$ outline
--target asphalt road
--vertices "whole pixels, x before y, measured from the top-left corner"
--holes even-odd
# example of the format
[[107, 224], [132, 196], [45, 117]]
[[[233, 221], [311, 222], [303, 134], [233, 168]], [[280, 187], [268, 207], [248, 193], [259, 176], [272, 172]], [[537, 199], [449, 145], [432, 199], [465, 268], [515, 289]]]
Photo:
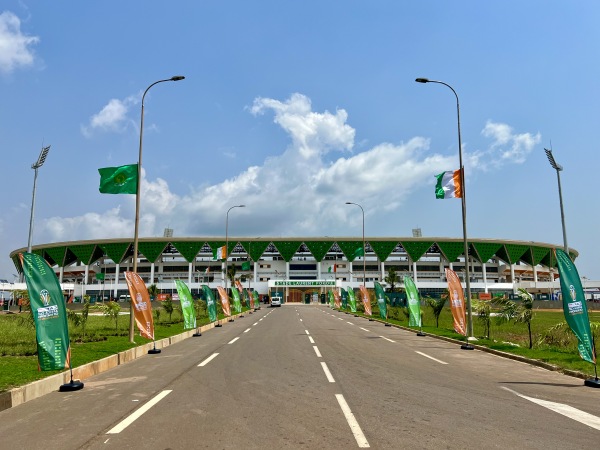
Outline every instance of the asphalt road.
[[0, 413], [0, 449], [192, 449], [279, 449], [283, 448], [348, 449], [365, 447], [392, 449], [594, 449], [600, 444], [600, 390], [584, 387], [581, 380], [478, 351], [461, 350], [459, 346], [331, 310], [324, 306], [288, 304], [280, 308], [267, 308], [164, 349], [161, 354], [147, 356], [86, 380], [84, 390], [71, 393], [53, 393]]

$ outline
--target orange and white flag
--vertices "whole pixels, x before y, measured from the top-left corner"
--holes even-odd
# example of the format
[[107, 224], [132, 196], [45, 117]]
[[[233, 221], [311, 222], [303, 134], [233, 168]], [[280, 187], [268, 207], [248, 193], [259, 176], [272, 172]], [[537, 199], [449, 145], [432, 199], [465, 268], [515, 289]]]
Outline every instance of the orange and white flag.
[[370, 298], [367, 290], [365, 286], [361, 285], [359, 287], [361, 295], [361, 299], [363, 303], [365, 312], [365, 315], [370, 316], [372, 316], [372, 310], [370, 302]]
[[132, 301], [132, 305], [135, 321], [141, 335], [146, 338], [154, 340], [154, 329], [151, 303], [149, 294], [145, 284], [139, 275], [134, 272], [125, 272], [125, 277]]
[[461, 335], [466, 336], [466, 317], [464, 296], [462, 286], [456, 272], [447, 268], [445, 270], [448, 283], [448, 287], [450, 298], [449, 298], [451, 310], [453, 316], [454, 330]]
[[226, 291], [225, 290], [222, 286], [217, 286], [217, 290], [218, 290], [222, 305], [223, 312], [226, 317], [230, 317], [231, 315], [231, 311], [230, 307], [229, 298]]

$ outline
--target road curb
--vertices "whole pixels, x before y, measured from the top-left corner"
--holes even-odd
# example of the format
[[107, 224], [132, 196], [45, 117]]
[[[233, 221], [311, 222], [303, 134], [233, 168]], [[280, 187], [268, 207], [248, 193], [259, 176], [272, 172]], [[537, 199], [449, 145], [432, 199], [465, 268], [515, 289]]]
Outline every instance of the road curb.
[[[157, 349], [162, 349], [193, 336], [198, 330], [202, 333], [214, 328], [216, 323], [223, 325], [227, 323], [229, 319], [222, 319], [203, 326], [198, 329], [187, 330], [180, 334], [138, 346], [93, 362], [73, 368], [73, 379], [83, 381], [93, 376], [147, 355], [149, 350], [153, 348], [155, 343]], [[35, 381], [26, 385], [14, 388], [0, 394], [0, 411], [14, 407], [47, 394], [58, 391], [61, 385], [69, 382], [71, 378], [70, 371], [66, 371]], [[233, 318], [240, 316], [234, 314]]]

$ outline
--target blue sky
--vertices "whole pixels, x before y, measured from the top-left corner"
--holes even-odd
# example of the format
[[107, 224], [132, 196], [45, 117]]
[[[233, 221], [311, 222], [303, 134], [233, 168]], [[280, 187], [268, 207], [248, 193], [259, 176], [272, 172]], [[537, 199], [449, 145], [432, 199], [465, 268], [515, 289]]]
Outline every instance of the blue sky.
[[54, 2], [5, 0], [0, 11], [0, 145], [2, 149], [2, 212], [0, 219], [0, 278], [12, 279], [15, 270], [8, 256], [11, 251], [27, 245], [33, 174], [31, 167], [44, 144], [52, 147], [38, 177], [33, 244], [86, 239], [133, 236], [134, 196], [99, 194], [97, 168], [137, 162], [141, 95], [152, 82], [182, 74], [187, 79], [153, 86], [145, 101], [141, 236], [162, 236], [165, 227], [173, 228], [175, 236], [223, 236], [227, 208], [243, 202], [248, 207], [230, 212], [230, 236], [360, 236], [361, 212], [346, 200], [364, 205], [367, 236], [411, 236], [413, 228], [420, 227], [425, 237], [462, 237], [460, 201], [434, 199], [434, 174], [458, 168], [456, 105], [453, 93], [443, 85], [414, 83], [421, 76], [451, 84], [460, 97], [462, 138], [467, 180], [467, 228], [469, 237], [532, 241], [563, 245], [556, 174], [547, 161], [543, 148], [552, 146], [556, 160], [565, 168], [561, 175], [569, 245], [581, 254], [576, 262], [580, 275], [600, 281], [597, 201], [592, 193], [599, 159], [597, 148], [599, 81], [600, 4], [593, 1], [442, 1], [420, 2], [384, 1], [180, 1], [172, 4], [154, 1]]

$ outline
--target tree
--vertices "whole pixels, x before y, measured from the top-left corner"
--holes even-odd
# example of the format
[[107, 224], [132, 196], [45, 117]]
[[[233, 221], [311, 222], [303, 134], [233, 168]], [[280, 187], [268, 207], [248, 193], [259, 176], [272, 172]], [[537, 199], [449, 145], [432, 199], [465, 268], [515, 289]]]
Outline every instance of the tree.
[[171, 322], [172, 316], [172, 314], [174, 310], [174, 305], [172, 301], [171, 295], [167, 295], [166, 299], [162, 301], [162, 307], [169, 316], [169, 322]]
[[440, 327], [439, 326], [439, 317], [443, 309], [448, 298], [448, 294], [447, 289], [445, 294], [444, 294], [438, 299], [427, 297], [425, 299], [426, 304], [431, 308], [436, 321], [436, 328]]
[[156, 285], [157, 284], [151, 284], [148, 288], [148, 292], [151, 299], [152, 300], [156, 300], [157, 296], [159, 293], [159, 291]]
[[389, 285], [390, 285], [390, 292], [395, 292], [395, 285], [400, 281], [398, 276], [394, 268], [390, 267], [388, 270], [388, 274], [384, 279], [385, 283]]
[[96, 308], [101, 311], [103, 315], [110, 318], [114, 320], [115, 326], [115, 330], [118, 334], [118, 320], [121, 310], [121, 306], [116, 302], [111, 300], [111, 301], [105, 303], [101, 305], [97, 305]]
[[492, 310], [490, 301], [478, 300], [474, 300], [473, 303], [474, 309], [478, 319], [484, 324], [484, 330], [486, 338], [490, 339], [491, 329], [491, 312]]
[[233, 265], [228, 266], [227, 272], [227, 276], [230, 282], [230, 285], [233, 289], [236, 273], [237, 270], [235, 264], [231, 264]]
[[82, 333], [81, 341], [85, 340], [85, 329], [87, 322], [91, 306], [90, 301], [90, 296], [86, 294], [83, 297], [83, 307], [81, 313], [71, 310], [67, 310], [67, 317], [75, 327], [81, 327]]
[[500, 298], [495, 300], [495, 303], [500, 306], [499, 317], [499, 322], [512, 320], [515, 323], [525, 323], [528, 329], [529, 343], [529, 347], [531, 350], [533, 344], [531, 328], [531, 321], [533, 318], [533, 296], [523, 288], [519, 288], [517, 293], [520, 298], [520, 304], [505, 298]]

